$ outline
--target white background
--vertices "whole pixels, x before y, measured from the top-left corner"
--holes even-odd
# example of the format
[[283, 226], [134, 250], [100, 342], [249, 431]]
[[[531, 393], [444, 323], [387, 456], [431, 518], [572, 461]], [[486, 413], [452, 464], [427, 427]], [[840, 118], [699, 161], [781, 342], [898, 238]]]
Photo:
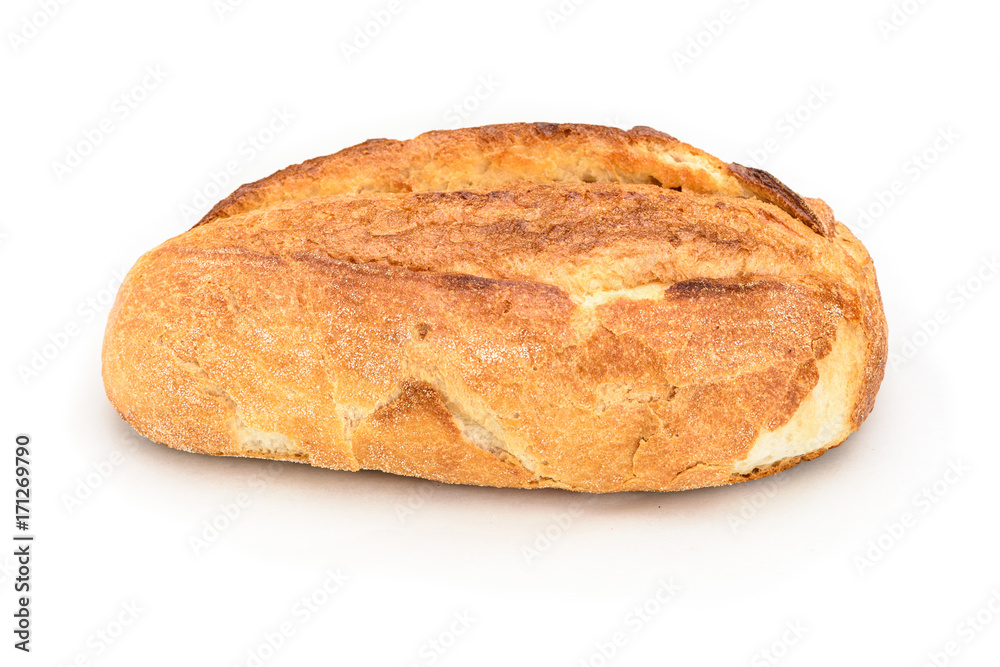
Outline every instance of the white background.
[[[49, 2], [10, 0], [1, 12], [3, 213], [0, 217], [4, 357], [0, 513], [0, 664], [121, 665], [699, 665], [994, 664], [1000, 649], [1000, 540], [997, 533], [997, 354], [999, 221], [994, 205], [998, 170], [997, 3], [973, 2], [876, 2], [563, 2], [552, 2], [412, 0], [349, 59], [343, 49], [389, 2], [325, 3], [247, 1], [220, 15], [221, 3]], [[426, 130], [512, 121], [543, 121], [655, 126], [728, 161], [762, 165], [805, 196], [822, 196], [867, 245], [877, 264], [894, 356], [871, 417], [840, 449], [776, 477], [736, 486], [669, 494], [639, 493], [601, 496], [444, 486], [417, 479], [180, 453], [137, 437], [103, 395], [99, 363], [104, 321], [119, 276], [145, 251], [183, 230], [236, 185], [373, 137], [409, 138]], [[13, 446], [17, 432], [32, 437], [32, 653], [13, 650]], [[224, 524], [238, 499], [245, 505], [214, 540], [205, 522]], [[213, 183], [231, 160], [236, 172], [222, 189]], [[294, 118], [268, 135], [276, 111]], [[307, 615], [300, 600], [320, 601]]]

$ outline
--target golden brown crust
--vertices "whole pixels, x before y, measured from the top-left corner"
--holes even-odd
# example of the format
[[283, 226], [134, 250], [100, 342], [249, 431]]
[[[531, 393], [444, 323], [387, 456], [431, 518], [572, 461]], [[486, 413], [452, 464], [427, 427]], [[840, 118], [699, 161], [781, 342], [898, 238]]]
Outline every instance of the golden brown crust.
[[[109, 318], [103, 356], [107, 393], [122, 416], [149, 438], [190, 451], [299, 460], [337, 469], [369, 468], [457, 483], [602, 491], [679, 489], [729, 483], [775, 471], [817, 455], [855, 430], [870, 410], [885, 361], [885, 328], [871, 259], [820, 200], [803, 200], [775, 180], [752, 193], [744, 173], [649, 127], [623, 131], [593, 126], [522, 124], [425, 134], [409, 142], [374, 141], [285, 170], [234, 192], [194, 228], [144, 255], [127, 277]], [[809, 443], [808, 451], [795, 450], [796, 437]]]
[[446, 191], [467, 188], [496, 188], [512, 181], [553, 182], [604, 182], [643, 183], [692, 192], [754, 197], [779, 207], [827, 237], [833, 230], [820, 222], [803, 199], [767, 172], [724, 162], [665, 133], [641, 125], [627, 131], [608, 127], [582, 124], [518, 123], [426, 133], [408, 141], [372, 139], [329, 156], [312, 159], [241, 187], [207, 213], [198, 225], [287, 201], [298, 201], [319, 195], [376, 192], [399, 192]]

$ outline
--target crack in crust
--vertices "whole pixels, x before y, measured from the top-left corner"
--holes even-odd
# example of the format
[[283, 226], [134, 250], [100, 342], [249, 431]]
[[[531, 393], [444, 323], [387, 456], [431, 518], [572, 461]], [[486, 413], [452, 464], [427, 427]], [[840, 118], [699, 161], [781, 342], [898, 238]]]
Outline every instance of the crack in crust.
[[[477, 410], [457, 400], [444, 388], [445, 384], [441, 377], [432, 378], [432, 374], [420, 371], [407, 377], [395, 386], [369, 410], [351, 406], [350, 421], [345, 418], [345, 429], [351, 436], [373, 415], [384, 409], [389, 408], [414, 390], [432, 392], [448, 412], [455, 427], [465, 442], [493, 456], [502, 462], [516, 465], [537, 479], [545, 478], [531, 468], [533, 464], [528, 464], [509, 447], [496, 415], [481, 407]], [[482, 401], [466, 394], [466, 399], [482, 405]], [[487, 415], [479, 418], [471, 416], [475, 412]]]

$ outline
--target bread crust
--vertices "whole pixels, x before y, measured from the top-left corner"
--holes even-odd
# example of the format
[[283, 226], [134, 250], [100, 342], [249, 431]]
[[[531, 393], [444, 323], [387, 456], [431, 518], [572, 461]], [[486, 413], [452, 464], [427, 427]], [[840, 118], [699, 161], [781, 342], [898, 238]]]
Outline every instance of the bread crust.
[[102, 368], [108, 396], [121, 415], [146, 437], [186, 451], [294, 460], [342, 470], [375, 469], [455, 483], [590, 491], [673, 490], [736, 482], [776, 472], [840, 444], [869, 414], [885, 365], [885, 322], [871, 258], [821, 200], [800, 197], [768, 174], [723, 162], [656, 130], [574, 125], [520, 124], [428, 133], [408, 142], [373, 141], [298, 165], [236, 190], [192, 229], [144, 255], [126, 277], [108, 320]]
[[612, 182], [653, 184], [692, 192], [757, 197], [786, 211], [826, 237], [833, 234], [833, 226], [812, 212], [809, 204], [768, 172], [735, 164], [727, 165], [711, 155], [647, 126], [638, 126], [628, 131], [586, 124], [517, 123], [426, 133], [408, 141], [373, 139], [330, 155], [293, 165], [266, 178], [242, 186], [212, 208], [199, 224], [284, 202], [299, 200], [319, 195], [376, 192], [448, 191], [466, 188], [495, 188], [511, 181], [550, 182]]

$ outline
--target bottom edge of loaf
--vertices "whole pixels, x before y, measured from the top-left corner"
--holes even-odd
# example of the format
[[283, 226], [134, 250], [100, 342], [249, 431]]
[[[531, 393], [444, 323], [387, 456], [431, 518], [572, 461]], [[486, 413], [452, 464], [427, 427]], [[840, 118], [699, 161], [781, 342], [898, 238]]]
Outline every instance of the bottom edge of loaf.
[[840, 446], [847, 439], [845, 438], [838, 443], [823, 447], [801, 455], [787, 457], [766, 465], [755, 468], [749, 472], [745, 473], [733, 473], [730, 477], [728, 484], [732, 484], [746, 481], [750, 481], [778, 473], [793, 467], [802, 462], [809, 461], [821, 456], [830, 450]]
[[[598, 490], [575, 487], [571, 484], [548, 478], [540, 478], [519, 486], [499, 486], [466, 482], [458, 482], [414, 476], [374, 469], [361, 469], [367, 471], [417, 479], [421, 479], [440, 484], [450, 484], [496, 488], [541, 489], [554, 489], [585, 493], [664, 492], [710, 488], [710, 486], [726, 486], [770, 476], [785, 471], [803, 462], [812, 460], [841, 445], [847, 439], [846, 437], [839, 442], [799, 455], [787, 457], [755, 468], [745, 473], [732, 473], [727, 480], [716, 484], [695, 487], [677, 486], [656, 489], [631, 487], [624, 485], [618, 488]], [[237, 458], [252, 458], [269, 461], [278, 461], [300, 463], [318, 467], [307, 456], [295, 455], [284, 456], [248, 450], [236, 453], [222, 453], [210, 455]], [[179, 446], [165, 444], [164, 446], [190, 453], [205, 455], [205, 452]]]

